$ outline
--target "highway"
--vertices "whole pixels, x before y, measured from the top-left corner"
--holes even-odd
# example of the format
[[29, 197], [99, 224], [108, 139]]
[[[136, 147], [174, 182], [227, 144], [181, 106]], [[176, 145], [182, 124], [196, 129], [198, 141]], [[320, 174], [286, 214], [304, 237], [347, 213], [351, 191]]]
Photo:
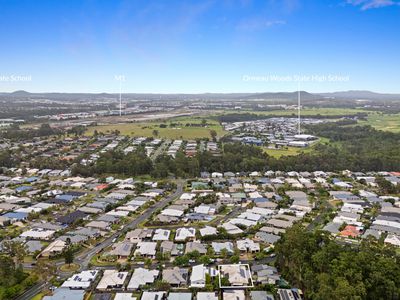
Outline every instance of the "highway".
[[[133, 229], [137, 228], [139, 224], [150, 218], [151, 215], [156, 211], [164, 208], [168, 205], [173, 201], [182, 195], [185, 183], [184, 179], [176, 181], [177, 187], [175, 192], [163, 198], [150, 207], [135, 219], [126, 225], [124, 227], [122, 231], [118, 231], [114, 233], [110, 236], [94, 247], [77, 255], [75, 258], [74, 263], [80, 264], [80, 270], [86, 270], [91, 259], [95, 254], [111, 245], [114, 239], [118, 238], [122, 232], [126, 232]], [[32, 299], [35, 295], [42, 291], [46, 287], [48, 287], [48, 284], [43, 282], [39, 282], [26, 291], [21, 295], [14, 299], [19, 300], [28, 300]], [[33, 267], [30, 263], [23, 266], [28, 269], [32, 269]], [[55, 264], [59, 266], [65, 263], [62, 261], [57, 261]]]

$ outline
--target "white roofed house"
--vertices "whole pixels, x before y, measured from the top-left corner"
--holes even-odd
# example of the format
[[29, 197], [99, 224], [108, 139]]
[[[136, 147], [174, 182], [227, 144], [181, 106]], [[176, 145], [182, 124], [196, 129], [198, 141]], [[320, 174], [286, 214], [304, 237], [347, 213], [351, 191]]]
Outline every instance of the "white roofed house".
[[171, 209], [167, 209], [169, 208], [165, 209], [161, 212], [162, 215], [176, 217], [181, 217], [184, 213], [184, 211], [183, 210]]
[[[224, 290], [223, 293], [223, 300], [244, 300], [246, 299], [245, 292], [246, 291], [237, 289], [235, 290]], [[291, 298], [290, 300], [292, 300]]]
[[231, 235], [239, 234], [243, 232], [244, 231], [237, 226], [229, 222], [225, 222], [227, 223], [222, 224], [222, 226], [220, 226], [226, 230], [228, 234], [233, 234]]
[[202, 228], [199, 230], [201, 235], [201, 236], [205, 237], [203, 236], [216, 235], [217, 233], [217, 229], [214, 227], [208, 226], [204, 226], [206, 227]]
[[201, 265], [197, 265], [192, 267], [192, 271], [190, 279], [190, 287], [193, 288], [204, 288], [206, 283], [206, 274], [208, 273], [208, 269], [202, 264]]
[[134, 255], [137, 256], [148, 257], [155, 258], [156, 252], [157, 243], [155, 242], [139, 242], [137, 245], [137, 249], [135, 250]]
[[131, 242], [132, 243], [136, 244], [142, 241], [149, 240], [151, 239], [153, 232], [153, 230], [151, 229], [145, 229], [137, 228], [132, 231], [130, 231], [126, 234], [125, 239], [126, 240]]
[[161, 229], [156, 229], [154, 235], [152, 239], [154, 241], [165, 241], [169, 240], [171, 230]]
[[142, 268], [139, 268], [135, 269], [129, 282], [127, 286], [127, 290], [136, 290], [145, 285], [154, 283], [159, 274], [159, 270], [150, 270]]
[[222, 178], [223, 176], [223, 174], [218, 172], [213, 172], [212, 174], [211, 172], [211, 177], [214, 178]]
[[128, 272], [119, 272], [116, 270], [105, 270], [102, 278], [97, 286], [97, 289], [101, 291], [105, 291], [111, 289], [118, 289], [123, 288], [126, 279], [128, 275]]
[[46, 247], [38, 256], [39, 257], [49, 257], [62, 253], [62, 252], [66, 246], [66, 242], [65, 242], [61, 240], [55, 240]]
[[98, 276], [99, 272], [98, 270], [86, 270], [88, 271], [83, 271], [79, 273], [75, 274], [69, 278], [63, 283], [61, 287], [63, 288], [76, 289], [88, 289]]
[[242, 252], [246, 252], [255, 253], [260, 251], [260, 244], [253, 241], [254, 240], [246, 239], [242, 239], [244, 240], [239, 240], [235, 243], [237, 243], [237, 248]]
[[215, 292], [198, 292], [197, 295], [197, 300], [218, 300], [218, 297]]
[[353, 213], [358, 213], [362, 214], [364, 210], [364, 206], [360, 203], [344, 203], [341, 209], [341, 211]]
[[392, 245], [400, 247], [400, 233], [399, 235], [393, 234], [388, 234], [384, 241], [385, 243], [392, 244]]
[[144, 291], [142, 295], [141, 300], [164, 300], [166, 296], [166, 292], [156, 292]]
[[[253, 287], [253, 282], [249, 265], [245, 264], [234, 264], [230, 265], [219, 265], [220, 288], [233, 287]], [[222, 282], [222, 278], [226, 278], [230, 284], [228, 286]]]
[[180, 241], [193, 240], [195, 237], [196, 233], [196, 229], [194, 228], [188, 228], [182, 227], [184, 228], [178, 228], [176, 231], [175, 239], [176, 241]]
[[208, 205], [201, 204], [200, 206], [194, 208], [194, 212], [197, 213], [201, 214], [214, 215], [215, 213], [215, 208]]
[[333, 223], [336, 223], [343, 224], [343, 223], [356, 225], [358, 226], [362, 226], [362, 223], [358, 220], [360, 220], [360, 215], [358, 214], [344, 211], [340, 211], [337, 215], [333, 220]]
[[217, 254], [221, 254], [222, 250], [225, 249], [228, 253], [233, 254], [234, 252], [234, 248], [233, 243], [229, 242], [212, 242], [212, 247], [215, 253]]
[[47, 230], [39, 228], [35, 228], [24, 232], [19, 236], [26, 239], [43, 240], [50, 240], [53, 236], [55, 233], [55, 231], [53, 230]]

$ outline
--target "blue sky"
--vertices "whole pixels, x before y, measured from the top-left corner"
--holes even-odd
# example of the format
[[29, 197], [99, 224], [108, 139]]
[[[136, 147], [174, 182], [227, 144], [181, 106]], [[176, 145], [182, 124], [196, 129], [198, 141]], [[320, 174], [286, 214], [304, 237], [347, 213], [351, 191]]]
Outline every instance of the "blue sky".
[[[122, 85], [123, 92], [176, 93], [291, 91], [296, 90], [299, 84], [301, 89], [313, 92], [362, 89], [394, 93], [400, 92], [400, 0], [265, 0], [261, 1], [241, 0], [166, 1], [70, 0], [66, 1], [42, 0], [0, 0], [0, 91], [12, 91], [22, 89], [34, 92], [118, 92], [120, 86], [114, 75], [125, 75], [125, 81]], [[339, 76], [341, 80], [330, 80], [316, 81], [313, 76]], [[308, 76], [305, 82], [296, 83], [296, 75]], [[270, 81], [274, 75], [291, 79]], [[16, 79], [12, 76], [30, 76], [30, 80]]]

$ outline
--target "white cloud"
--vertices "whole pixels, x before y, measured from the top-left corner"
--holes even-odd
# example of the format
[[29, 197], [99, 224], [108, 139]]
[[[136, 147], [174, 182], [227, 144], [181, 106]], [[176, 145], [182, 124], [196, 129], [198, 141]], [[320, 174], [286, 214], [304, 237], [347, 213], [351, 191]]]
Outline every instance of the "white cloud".
[[247, 31], [253, 31], [262, 30], [270, 28], [274, 26], [285, 25], [287, 21], [280, 20], [276, 20], [256, 19], [252, 19], [250, 20], [245, 20], [241, 22], [237, 25], [237, 29]]
[[400, 1], [396, 0], [347, 0], [347, 3], [352, 5], [355, 6], [360, 6], [362, 10], [366, 10], [370, 9], [377, 8], [392, 6], [400, 6]]

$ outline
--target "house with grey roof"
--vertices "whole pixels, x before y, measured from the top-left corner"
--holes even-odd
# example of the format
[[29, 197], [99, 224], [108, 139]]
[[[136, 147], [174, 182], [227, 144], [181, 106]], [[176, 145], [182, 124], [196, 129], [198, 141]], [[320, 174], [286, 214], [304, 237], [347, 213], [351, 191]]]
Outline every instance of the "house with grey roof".
[[204, 244], [200, 242], [187, 242], [186, 244], [185, 253], [190, 253], [196, 251], [197, 251], [201, 254], [206, 254], [207, 252], [207, 246]]
[[192, 298], [192, 293], [182, 292], [170, 292], [168, 296], [167, 300], [191, 300]]
[[252, 291], [250, 292], [251, 300], [274, 300], [274, 296], [272, 294], [268, 293], [265, 291]]
[[160, 247], [160, 249], [161, 253], [165, 254], [168, 253], [172, 256], [177, 256], [183, 254], [183, 250], [184, 246], [183, 244], [177, 244], [171, 241], [162, 241]]
[[172, 286], [175, 287], [180, 287], [185, 286], [187, 285], [188, 277], [188, 273], [189, 275], [188, 269], [176, 267], [175, 267], [171, 269], [164, 269], [162, 275], [162, 280], [168, 283]]
[[275, 244], [280, 238], [280, 236], [278, 235], [273, 234], [261, 231], [260, 231], [255, 234], [255, 239], [261, 242], [269, 244]]
[[212, 247], [214, 251], [216, 254], [220, 254], [224, 248], [228, 253], [233, 254], [234, 252], [234, 247], [232, 242], [212, 242]]
[[109, 253], [110, 255], [114, 255], [118, 257], [119, 259], [124, 258], [126, 259], [127, 258], [131, 255], [133, 247], [133, 243], [127, 242], [124, 241], [124, 242], [115, 243], [112, 247], [112, 249]]

